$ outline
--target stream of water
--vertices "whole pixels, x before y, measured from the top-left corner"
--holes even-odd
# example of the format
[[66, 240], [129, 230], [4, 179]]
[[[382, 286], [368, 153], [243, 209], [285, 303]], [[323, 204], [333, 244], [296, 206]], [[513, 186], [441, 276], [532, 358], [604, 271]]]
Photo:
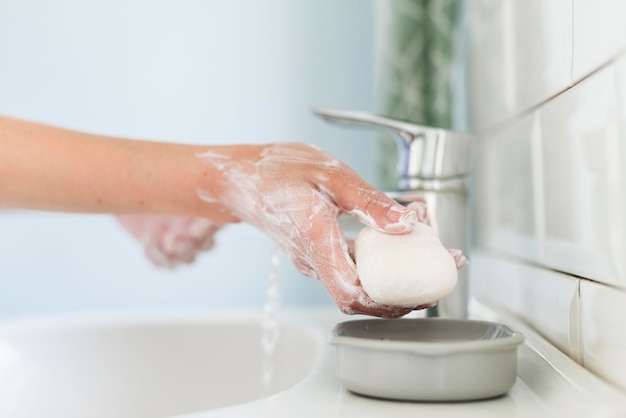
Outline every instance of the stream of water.
[[265, 297], [261, 327], [262, 332], [261, 337], [261, 343], [263, 351], [262, 377], [262, 382], [264, 391], [271, 394], [275, 377], [275, 365], [274, 356], [280, 336], [280, 330], [277, 316], [280, 304], [279, 279], [280, 255], [278, 248], [276, 248], [271, 258], [271, 263], [269, 277], [269, 282]]

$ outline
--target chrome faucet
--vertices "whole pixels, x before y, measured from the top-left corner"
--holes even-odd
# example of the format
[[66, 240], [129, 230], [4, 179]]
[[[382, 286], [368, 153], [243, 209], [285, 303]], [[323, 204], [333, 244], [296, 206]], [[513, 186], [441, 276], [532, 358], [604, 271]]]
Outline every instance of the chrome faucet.
[[[420, 197], [425, 198], [429, 205], [435, 212], [439, 237], [446, 248], [459, 248], [467, 255], [467, 181], [471, 165], [470, 152], [473, 139], [471, 135], [432, 127], [427, 127], [375, 115], [367, 112], [318, 108], [313, 111], [319, 116], [329, 121], [343, 124], [360, 125], [391, 131], [398, 142], [397, 190], [386, 193], [400, 203], [406, 205]], [[436, 307], [427, 309], [427, 316], [455, 317], [460, 318], [467, 316], [468, 302], [467, 270], [461, 270], [459, 274], [458, 284], [454, 292], [439, 302]]]

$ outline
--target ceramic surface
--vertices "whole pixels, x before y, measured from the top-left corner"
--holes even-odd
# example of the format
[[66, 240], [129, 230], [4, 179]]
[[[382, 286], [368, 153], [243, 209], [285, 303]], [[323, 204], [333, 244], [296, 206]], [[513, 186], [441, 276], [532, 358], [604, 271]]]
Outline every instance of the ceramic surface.
[[491, 248], [495, 248], [513, 255], [537, 261], [542, 259], [543, 204], [541, 190], [541, 171], [537, 164], [537, 145], [541, 138], [541, 133], [538, 128], [538, 119], [535, 112], [515, 120], [503, 128], [481, 135], [474, 167], [474, 194], [472, 198], [476, 220], [476, 238], [480, 244]]
[[[464, 417], [542, 417], [565, 416], [576, 418], [599, 416], [610, 418], [624, 417], [626, 412], [626, 394], [616, 390], [571, 360], [525, 324], [492, 309], [473, 303], [471, 307], [472, 316], [509, 325], [525, 335], [525, 343], [519, 347], [517, 380], [507, 395], [486, 401], [442, 403], [398, 402], [383, 401], [353, 394], [343, 388], [336, 375], [336, 350], [326, 343], [333, 326], [347, 318], [333, 309], [306, 310], [300, 309], [283, 312], [283, 320], [295, 328], [285, 332], [284, 350], [278, 363], [286, 365], [292, 375], [285, 390], [256, 400], [245, 397], [261, 369], [258, 354], [246, 359], [252, 350], [247, 346], [241, 351], [228, 344], [216, 348], [214, 331], [226, 324], [239, 323], [231, 337], [239, 348], [242, 342], [256, 346], [257, 336], [241, 335], [251, 323], [257, 323], [259, 315], [219, 316], [194, 314], [173, 320], [169, 314], [144, 315], [140, 322], [148, 326], [137, 333], [137, 318], [126, 315], [114, 321], [82, 317], [51, 321], [12, 322], [1, 324], [0, 335], [2, 343], [0, 394], [0, 416], [13, 418], [39, 416], [67, 418], [108, 416], [141, 418], [158, 416], [244, 418], [336, 417], [341, 418], [391, 416], [399, 418], [434, 415], [441, 418]], [[181, 415], [180, 409], [171, 407], [186, 399], [195, 399], [193, 410]], [[224, 396], [239, 397], [229, 406], [210, 404], [211, 399]], [[47, 384], [40, 386], [28, 384], [48, 375]], [[216, 362], [216, 349], [225, 351], [223, 361]], [[312, 340], [322, 350], [318, 351], [311, 347]], [[208, 372], [212, 375], [210, 380], [203, 375]], [[168, 352], [176, 354], [167, 360]], [[177, 377], [190, 378], [182, 382]]]
[[479, 131], [510, 118], [563, 90], [571, 84], [572, 34], [572, 5], [570, 0], [541, 1], [535, 0], [521, 2], [512, 0], [471, 0], [466, 3], [469, 32], [470, 88], [470, 109], [473, 129]]
[[[341, 322], [331, 332], [330, 342], [337, 350], [337, 374], [343, 386], [356, 393], [387, 399], [433, 401], [464, 401], [491, 398], [508, 392], [515, 382], [517, 371], [517, 348], [524, 341], [521, 334], [502, 324], [488, 321], [483, 321], [435, 318], [383, 320], [375, 319]], [[428, 380], [422, 376], [432, 376]]]
[[[91, 417], [150, 417], [175, 415], [247, 402], [275, 394], [296, 384], [309, 374], [320, 353], [320, 340], [301, 327], [285, 324], [280, 330], [280, 337], [274, 355], [266, 355], [261, 344], [262, 331], [259, 321], [195, 316], [178, 318], [159, 315], [146, 317], [132, 315], [115, 317], [94, 317], [23, 321], [0, 324], [0, 417]], [[263, 381], [266, 373], [271, 373], [271, 381]]]
[[626, 2], [612, 0], [572, 0], [573, 51], [572, 64], [572, 76], [573, 80], [579, 80], [607, 63], [626, 48], [626, 27], [624, 23], [626, 16]]
[[579, 321], [580, 310], [579, 303], [579, 293], [580, 279], [564, 274], [544, 269], [536, 265], [520, 262], [510, 257], [475, 250], [471, 256], [470, 274], [472, 289], [476, 298], [492, 306], [496, 306], [511, 313], [531, 325], [557, 347], [577, 362], [581, 362], [580, 332]]
[[477, 240], [481, 245], [567, 273], [626, 288], [626, 261], [623, 257], [626, 247], [626, 193], [626, 141], [622, 141], [626, 126], [626, 59], [622, 58], [531, 112], [523, 114], [500, 127], [481, 134], [475, 165], [474, 207]]
[[626, 391], [626, 355], [626, 331], [626, 292], [604, 285], [587, 281], [581, 283], [581, 324], [582, 328], [583, 360], [585, 367], [604, 377], [620, 387]]
[[[473, 125], [481, 137], [472, 192], [478, 248], [490, 252], [486, 259], [472, 257], [470, 283], [477, 295], [492, 306], [501, 307], [525, 320], [576, 361], [623, 387], [623, 365], [615, 354], [622, 348], [621, 339], [610, 335], [608, 330], [623, 329], [623, 319], [616, 302], [626, 287], [626, 145], [626, 28], [626, 3], [615, 0], [577, 0], [558, 2], [521, 2], [489, 0], [470, 0], [467, 4], [470, 37], [471, 105]], [[526, 48], [532, 45], [537, 49], [529, 52]]]
[[542, 135], [542, 150], [543, 196], [545, 216], [545, 247], [544, 262], [549, 267], [591, 279], [620, 286], [626, 286], [624, 251], [626, 247], [626, 220], [624, 216], [626, 176], [626, 151], [618, 118], [619, 111], [616, 93], [616, 69], [613, 65], [604, 69], [548, 103], [539, 110]]

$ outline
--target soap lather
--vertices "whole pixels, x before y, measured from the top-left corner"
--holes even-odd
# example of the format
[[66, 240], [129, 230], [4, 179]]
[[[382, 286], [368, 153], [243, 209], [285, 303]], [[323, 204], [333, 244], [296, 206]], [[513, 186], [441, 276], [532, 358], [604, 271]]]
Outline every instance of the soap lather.
[[[313, 111], [321, 117], [329, 121], [338, 123], [374, 127], [392, 132], [398, 143], [397, 190], [386, 193], [400, 203], [406, 205], [417, 200], [426, 199], [438, 222], [437, 231], [441, 243], [448, 248], [457, 248], [467, 254], [467, 181], [470, 170], [470, 151], [473, 137], [469, 134], [413, 124], [372, 114], [367, 112], [317, 108]], [[428, 309], [427, 315], [462, 318], [467, 317], [468, 294], [467, 271], [458, 271], [458, 282], [452, 292], [438, 302], [436, 307]]]

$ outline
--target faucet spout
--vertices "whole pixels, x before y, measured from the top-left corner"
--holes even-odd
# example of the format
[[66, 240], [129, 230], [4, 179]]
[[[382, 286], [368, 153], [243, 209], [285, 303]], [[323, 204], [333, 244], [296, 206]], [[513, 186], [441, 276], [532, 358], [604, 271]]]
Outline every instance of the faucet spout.
[[398, 150], [398, 186], [400, 190], [414, 189], [416, 180], [423, 180], [446, 179], [465, 176], [469, 173], [470, 165], [470, 148], [472, 140], [471, 135], [439, 128], [423, 126], [380, 116], [368, 112], [323, 108], [315, 108], [314, 113], [326, 120], [341, 124], [371, 127], [391, 132], [397, 140]]

